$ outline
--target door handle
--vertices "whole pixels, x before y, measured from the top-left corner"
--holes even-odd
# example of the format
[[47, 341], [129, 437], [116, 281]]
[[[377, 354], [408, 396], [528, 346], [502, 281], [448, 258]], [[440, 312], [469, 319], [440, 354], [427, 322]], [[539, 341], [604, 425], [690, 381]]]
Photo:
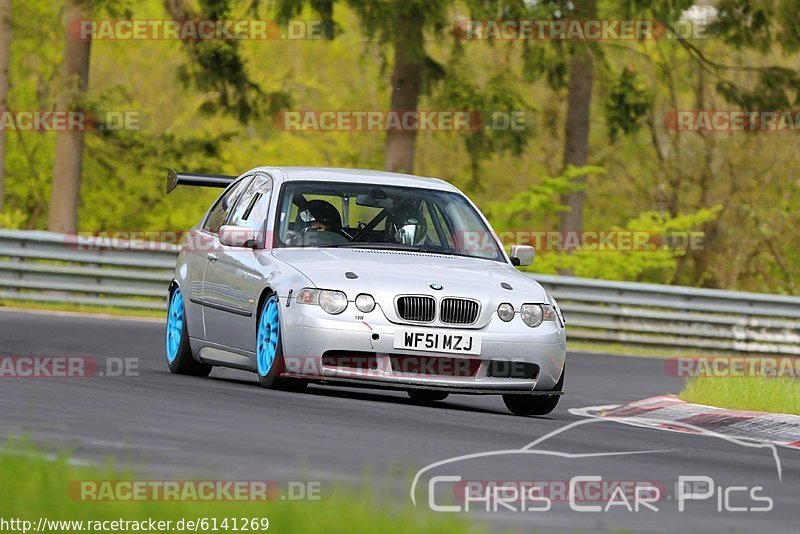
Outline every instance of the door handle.
[[208, 252], [210, 253], [207, 253], [207, 259], [210, 261], [216, 261], [218, 258], [216, 254], [212, 252]]

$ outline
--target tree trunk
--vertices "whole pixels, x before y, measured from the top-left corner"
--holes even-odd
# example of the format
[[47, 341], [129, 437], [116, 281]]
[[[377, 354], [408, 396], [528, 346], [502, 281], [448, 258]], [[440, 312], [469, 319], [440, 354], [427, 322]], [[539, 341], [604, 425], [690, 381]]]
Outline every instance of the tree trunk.
[[[407, 38], [398, 40], [395, 45], [395, 53], [392, 80], [391, 112], [404, 112], [417, 111], [422, 78], [420, 53], [411, 49], [423, 42], [422, 27], [422, 21], [408, 16], [408, 20], [398, 22], [409, 31], [400, 33]], [[411, 131], [388, 131], [385, 164], [385, 170], [389, 171], [410, 173], [414, 171], [415, 148], [417, 136], [417, 130]]]
[[[4, 111], [8, 109], [7, 102], [7, 96], [9, 87], [8, 70], [10, 53], [12, 4], [12, 0], [0, 0], [0, 111]], [[0, 130], [0, 213], [4, 210], [5, 190], [5, 174], [4, 170], [5, 154], [5, 142], [6, 140], [5, 131]]]
[[[586, 165], [588, 160], [590, 118], [593, 82], [593, 57], [588, 45], [584, 43], [575, 43], [569, 71], [567, 113], [563, 159], [564, 169], [571, 165], [578, 167]], [[569, 207], [569, 211], [562, 213], [560, 220], [560, 231], [581, 231], [585, 191], [577, 191], [562, 195], [562, 203]], [[597, 19], [597, 0], [577, 0], [570, 18], [578, 20]], [[581, 177], [577, 182], [585, 182], [585, 178]]]
[[[56, 144], [48, 227], [52, 231], [66, 233], [75, 233], [77, 229], [77, 220], [81, 180], [84, 133], [80, 131], [61, 131], [56, 134]], [[67, 35], [62, 63], [62, 79], [57, 101], [57, 110], [62, 111], [74, 109], [82, 101], [87, 89], [90, 57], [91, 39], [77, 40]], [[65, 24], [72, 20], [89, 18], [85, 0], [67, 0], [65, 7]]]
[[[704, 233], [703, 246], [700, 250], [692, 250], [687, 254], [695, 259], [695, 280], [693, 285], [711, 288], [721, 288], [718, 277], [712, 267], [712, 263], [717, 241], [719, 239], [718, 222], [715, 220], [704, 223], [701, 229]], [[714, 171], [715, 137], [705, 132], [700, 131], [696, 132], [702, 139], [704, 150], [704, 159], [697, 182], [700, 189], [700, 208], [710, 207], [717, 203], [727, 205], [728, 201], [723, 201], [722, 192], [714, 190], [715, 175]], [[697, 69], [698, 75], [697, 82], [695, 87], [696, 109], [700, 110], [707, 109], [706, 98], [706, 79], [703, 67]]]

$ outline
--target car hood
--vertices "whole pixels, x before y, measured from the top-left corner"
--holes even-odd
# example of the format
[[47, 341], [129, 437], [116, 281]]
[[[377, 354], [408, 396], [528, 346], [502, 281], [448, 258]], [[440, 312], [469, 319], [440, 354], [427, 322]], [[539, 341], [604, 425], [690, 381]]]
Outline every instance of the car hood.
[[[374, 296], [390, 320], [398, 320], [394, 310], [394, 299], [397, 295], [406, 294], [472, 298], [481, 301], [482, 311], [476, 327], [487, 322], [499, 303], [510, 302], [517, 307], [525, 302], [536, 303], [548, 302], [543, 287], [531, 277], [523, 274], [507, 263], [474, 258], [412, 252], [368, 249], [274, 249], [273, 256], [299, 270], [318, 288], [343, 290], [351, 301], [360, 293], [368, 293]], [[354, 273], [358, 278], [348, 278], [345, 273]], [[433, 290], [432, 285], [442, 286], [441, 290]], [[504, 289], [503, 282], [512, 289]]]

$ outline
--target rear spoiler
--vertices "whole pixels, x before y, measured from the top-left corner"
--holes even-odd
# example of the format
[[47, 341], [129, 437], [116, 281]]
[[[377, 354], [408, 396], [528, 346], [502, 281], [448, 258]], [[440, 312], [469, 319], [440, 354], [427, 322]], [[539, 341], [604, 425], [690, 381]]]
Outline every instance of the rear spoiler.
[[185, 173], [179, 173], [173, 169], [168, 169], [166, 185], [166, 193], [168, 194], [179, 185], [225, 188], [237, 178], [236, 176], [209, 174]]

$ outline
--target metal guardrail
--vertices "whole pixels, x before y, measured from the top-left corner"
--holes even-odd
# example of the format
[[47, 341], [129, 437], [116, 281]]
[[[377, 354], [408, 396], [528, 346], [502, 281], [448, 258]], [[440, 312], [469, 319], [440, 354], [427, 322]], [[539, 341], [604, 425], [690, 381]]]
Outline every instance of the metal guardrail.
[[[732, 352], [800, 355], [800, 297], [795, 297], [650, 284], [608, 281], [561, 276], [534, 275], [557, 299], [568, 321], [568, 339], [601, 343]], [[178, 247], [168, 245], [156, 250], [123, 242], [108, 243], [96, 238], [80, 238], [47, 232], [0, 230], [0, 299], [108, 306], [165, 311], [167, 286], [171, 278]]]
[[20, 300], [38, 302], [67, 303], [157, 310], [166, 309], [166, 289], [171, 279], [178, 251], [176, 246], [167, 246], [162, 250], [153, 250], [123, 242], [105, 242], [101, 239], [70, 236], [49, 232], [0, 230], [0, 299]]

